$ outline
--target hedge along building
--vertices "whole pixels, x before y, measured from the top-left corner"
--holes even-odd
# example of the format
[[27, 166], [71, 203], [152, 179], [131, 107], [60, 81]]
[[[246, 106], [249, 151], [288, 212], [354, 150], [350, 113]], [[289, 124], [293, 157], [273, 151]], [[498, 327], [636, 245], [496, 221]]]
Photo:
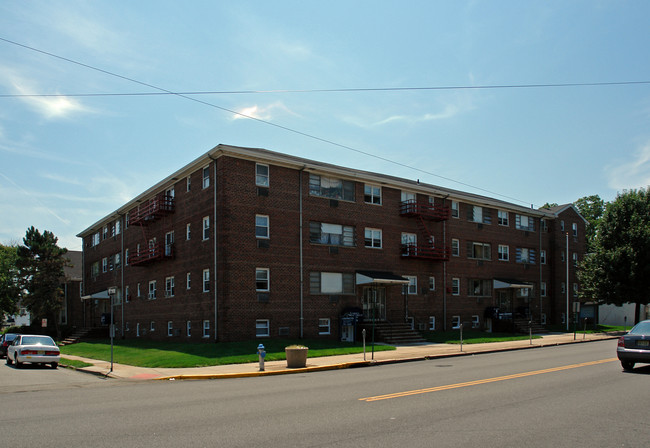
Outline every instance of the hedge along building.
[[[111, 309], [105, 298], [109, 289], [115, 287], [113, 310], [118, 336], [225, 341], [281, 336], [354, 339], [359, 315], [382, 322], [407, 323], [417, 330], [449, 329], [464, 323], [487, 329], [516, 315], [539, 322], [559, 323], [567, 320], [567, 304], [577, 299], [571, 285], [578, 284], [572, 262], [584, 256], [584, 221], [573, 206], [536, 210], [492, 198], [380, 174], [331, 165], [261, 149], [219, 145], [78, 234], [83, 240], [83, 294], [105, 313]], [[96, 310], [84, 319], [99, 326], [101, 312]]]

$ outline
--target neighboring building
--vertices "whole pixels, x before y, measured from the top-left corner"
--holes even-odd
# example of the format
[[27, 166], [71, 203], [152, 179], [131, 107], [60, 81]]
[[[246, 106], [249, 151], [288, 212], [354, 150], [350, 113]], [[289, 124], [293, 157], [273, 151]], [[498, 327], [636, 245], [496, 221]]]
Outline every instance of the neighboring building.
[[80, 251], [69, 251], [63, 256], [69, 259], [69, 263], [64, 268], [64, 278], [61, 285], [64, 296], [64, 302], [60, 317], [60, 324], [63, 325], [77, 327], [85, 327], [84, 316], [84, 310], [85, 304], [81, 301], [82, 267], [83, 253]]
[[418, 330], [452, 329], [461, 323], [485, 329], [516, 315], [548, 323], [561, 323], [566, 317], [566, 304], [577, 299], [576, 263], [584, 254], [585, 222], [571, 204], [551, 210], [536, 210], [496, 199], [399, 178], [332, 165], [260, 149], [219, 145], [80, 233], [83, 243], [83, 295], [103, 307], [89, 318], [88, 325], [101, 325], [101, 314], [111, 312], [107, 299], [109, 288], [115, 288], [113, 319], [125, 337], [170, 338], [226, 341], [279, 336], [354, 339], [356, 315], [392, 322], [409, 322]]

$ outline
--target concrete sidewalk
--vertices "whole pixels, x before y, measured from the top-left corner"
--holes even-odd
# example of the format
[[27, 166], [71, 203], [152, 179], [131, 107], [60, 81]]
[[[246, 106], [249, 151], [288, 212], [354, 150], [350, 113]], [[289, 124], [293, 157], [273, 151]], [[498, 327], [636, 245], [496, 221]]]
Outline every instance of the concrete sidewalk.
[[[265, 362], [265, 371], [259, 372], [259, 363], [255, 363], [189, 368], [144, 368], [114, 363], [110, 372], [110, 362], [94, 360], [64, 354], [65, 358], [84, 361], [93, 365], [77, 369], [77, 370], [112, 378], [131, 380], [178, 380], [234, 378], [299, 373], [378, 365], [391, 363], [469, 355], [483, 353], [536, 348], [576, 343], [580, 343], [617, 338], [619, 334], [577, 334], [574, 339], [574, 333], [560, 333], [556, 334], [543, 334], [541, 339], [475, 344], [463, 344], [462, 348], [457, 344], [435, 344], [431, 343], [397, 346], [396, 350], [371, 353], [371, 348], [367, 347], [365, 358], [363, 353], [348, 355], [308, 358], [306, 368], [287, 368], [285, 360]], [[65, 367], [65, 361], [60, 364]]]

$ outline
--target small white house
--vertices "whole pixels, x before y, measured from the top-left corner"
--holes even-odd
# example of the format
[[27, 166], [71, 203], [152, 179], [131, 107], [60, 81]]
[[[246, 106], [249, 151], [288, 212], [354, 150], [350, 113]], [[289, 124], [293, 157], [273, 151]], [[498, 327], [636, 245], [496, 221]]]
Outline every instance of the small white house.
[[[598, 323], [604, 325], [617, 325], [621, 326], [625, 325], [632, 326], [634, 322], [635, 310], [635, 303], [628, 303], [619, 306], [608, 304], [600, 305], [598, 311]], [[650, 317], [650, 304], [648, 305], [640, 305], [640, 320], [644, 320]]]

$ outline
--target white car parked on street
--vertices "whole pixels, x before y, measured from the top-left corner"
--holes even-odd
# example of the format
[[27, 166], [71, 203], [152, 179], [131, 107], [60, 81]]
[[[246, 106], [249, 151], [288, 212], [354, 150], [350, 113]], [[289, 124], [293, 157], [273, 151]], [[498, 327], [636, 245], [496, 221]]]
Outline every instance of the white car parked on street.
[[28, 362], [34, 364], [50, 364], [53, 369], [57, 368], [60, 361], [60, 350], [52, 338], [48, 336], [40, 335], [18, 335], [14, 340], [12, 344], [7, 347], [6, 363], [9, 365], [15, 363], [17, 368], [21, 367], [23, 363]]

